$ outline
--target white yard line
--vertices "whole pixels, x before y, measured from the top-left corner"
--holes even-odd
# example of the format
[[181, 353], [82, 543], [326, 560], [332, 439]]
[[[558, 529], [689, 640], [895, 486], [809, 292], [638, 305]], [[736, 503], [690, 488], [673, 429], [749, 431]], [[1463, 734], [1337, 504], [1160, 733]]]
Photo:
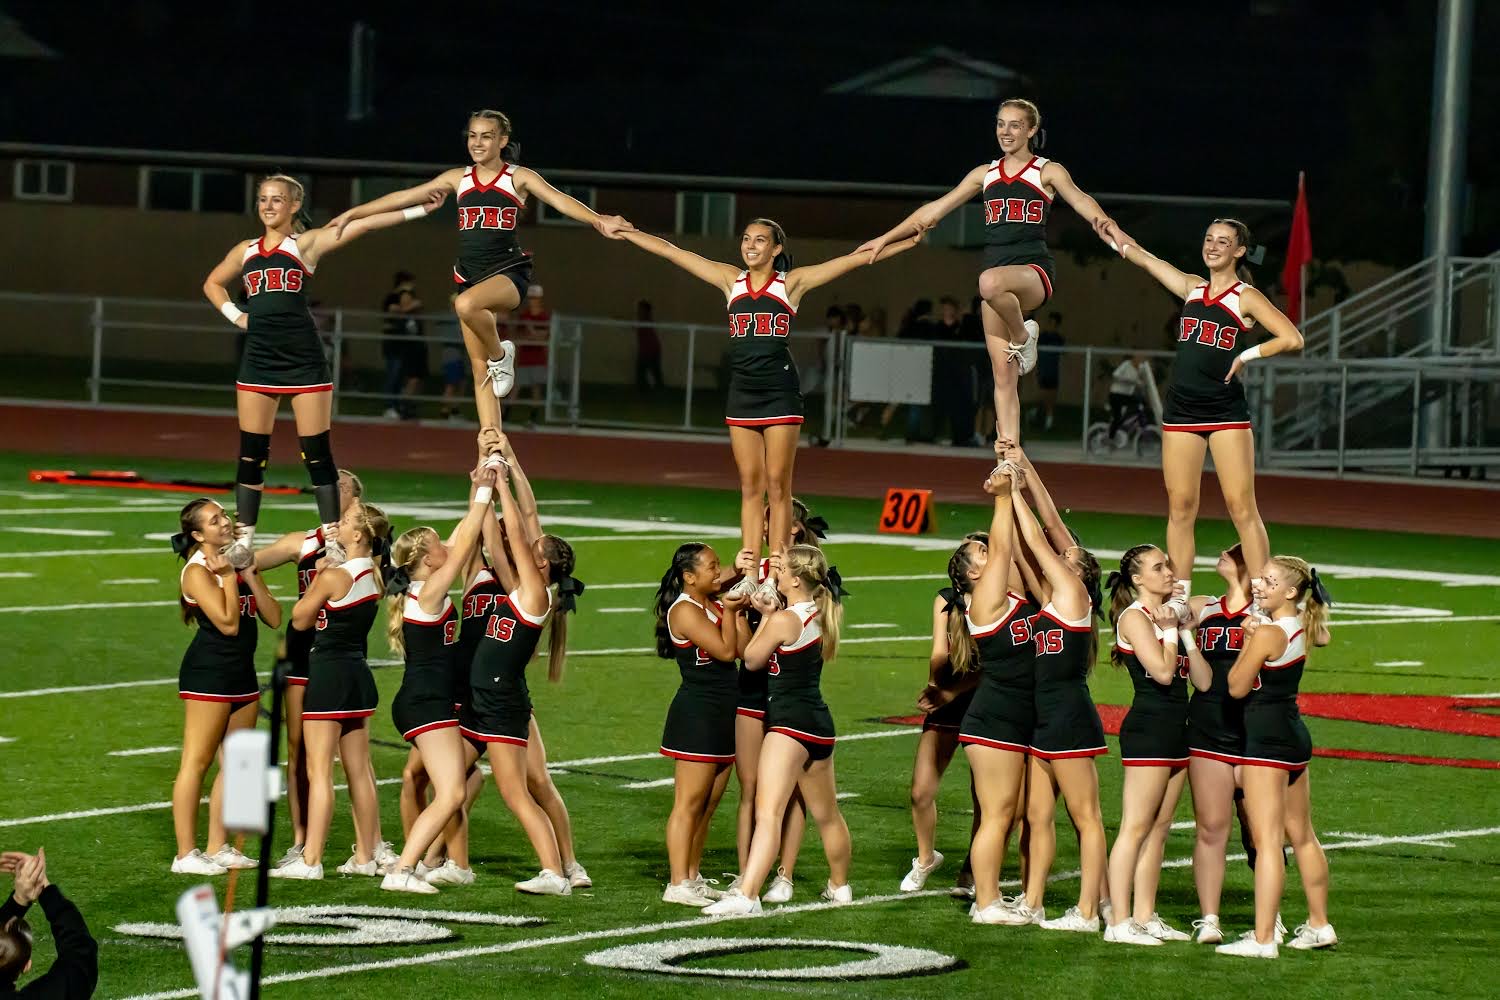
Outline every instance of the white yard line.
[[180, 752], [181, 746], [166, 745], [166, 746], [147, 747], [134, 749], [111, 751], [106, 754], [110, 756], [121, 757], [141, 756]]
[[8, 572], [0, 572], [0, 579], [20, 579], [33, 578], [35, 574], [24, 571], [10, 571]]
[[85, 529], [5, 526], [0, 527], [0, 531], [11, 533], [56, 536], [81, 537], [109, 537], [115, 533], [111, 530]]
[[669, 777], [667, 778], [643, 781], [632, 782], [619, 785], [620, 788], [636, 790], [670, 786], [675, 783], [675, 778]]
[[[817, 902], [778, 907], [746, 916], [717, 918], [703, 917], [512, 941], [493, 945], [449, 949], [385, 960], [367, 961], [267, 976], [262, 985], [330, 978], [359, 973], [429, 964], [593, 941], [699, 928], [713, 924], [771, 919], [786, 915], [821, 911], [840, 904]], [[1411, 836], [1375, 837], [1323, 845], [1324, 850], [1357, 849], [1402, 844], [1438, 846], [1454, 839], [1500, 835], [1500, 826]], [[842, 907], [872, 905], [948, 895], [946, 890], [925, 890], [919, 892], [858, 897]], [[126, 1000], [173, 1000], [198, 996], [198, 991], [191, 988], [133, 996]], [[1165, 861], [1162, 867], [1177, 869], [1191, 866], [1193, 859], [1189, 856]], [[1048, 880], [1054, 882], [1078, 877], [1076, 872], [1053, 874]], [[1231, 855], [1228, 860], [1242, 860], [1244, 855]]]
[[102, 585], [111, 586], [124, 586], [151, 585], [163, 583], [164, 581], [152, 578], [120, 578], [101, 581]]
[[160, 545], [151, 547], [123, 548], [97, 548], [62, 550], [22, 551], [0, 551], [0, 559], [31, 559], [81, 557], [93, 557], [112, 555], [170, 555], [169, 550], [164, 550]]
[[86, 514], [121, 514], [176, 511], [180, 511], [182, 504], [171, 504], [158, 500], [144, 500], [127, 506], [32, 508], [0, 508], [0, 517], [9, 516], [79, 515]]
[[1424, 665], [1424, 661], [1404, 660], [1396, 660], [1392, 661], [1377, 661], [1373, 665], [1377, 667], [1416, 667]]

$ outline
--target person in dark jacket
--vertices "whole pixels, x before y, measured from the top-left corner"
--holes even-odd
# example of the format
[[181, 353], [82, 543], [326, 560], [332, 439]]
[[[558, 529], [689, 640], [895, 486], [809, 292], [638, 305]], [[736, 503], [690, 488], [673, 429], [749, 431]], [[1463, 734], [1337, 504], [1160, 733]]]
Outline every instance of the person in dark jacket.
[[[0, 870], [14, 872], [15, 884], [13, 892], [0, 908], [0, 995], [34, 998], [86, 998], [93, 995], [98, 979], [98, 948], [79, 911], [47, 878], [45, 853], [40, 847], [35, 856], [13, 851], [0, 854]], [[23, 987], [17, 988], [19, 977], [31, 969], [32, 933], [23, 916], [34, 902], [39, 902], [51, 929], [58, 957], [47, 971]]]

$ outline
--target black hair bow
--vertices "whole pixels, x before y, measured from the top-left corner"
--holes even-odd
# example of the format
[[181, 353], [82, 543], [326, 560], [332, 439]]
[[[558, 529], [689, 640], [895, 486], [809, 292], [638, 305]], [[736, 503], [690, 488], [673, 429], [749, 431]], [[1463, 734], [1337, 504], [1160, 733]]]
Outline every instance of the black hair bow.
[[843, 587], [841, 575], [835, 566], [830, 566], [821, 582], [824, 587], [828, 589], [835, 601], [841, 603], [844, 597], [849, 596], [849, 592]]
[[390, 573], [385, 582], [384, 594], [388, 597], [393, 597], [407, 594], [412, 581], [409, 571], [404, 567], [397, 567]]
[[563, 574], [557, 582], [559, 599], [557, 607], [558, 612], [571, 612], [576, 610], [576, 598], [585, 592], [585, 584], [580, 580], [570, 575]]
[[1315, 568], [1310, 568], [1309, 589], [1314, 598], [1320, 603], [1326, 606], [1332, 606], [1333, 602], [1327, 589]]
[[1104, 586], [1106, 590], [1113, 591], [1119, 583], [1121, 579], [1121, 574], [1117, 571], [1112, 571], [1107, 575]]
[[963, 610], [961, 596], [955, 587], [943, 587], [938, 591], [938, 596], [944, 600], [944, 614], [950, 614], [957, 610]]
[[390, 542], [386, 537], [376, 535], [371, 540], [371, 554], [372, 558], [379, 559], [383, 558], [390, 552]]
[[186, 532], [177, 532], [172, 535], [170, 539], [171, 548], [175, 555], [181, 557], [185, 556], [187, 552], [195, 543], [190, 534]]
[[815, 515], [807, 518], [803, 521], [804, 527], [817, 537], [821, 539], [826, 539], [829, 528], [828, 524], [825, 518], [820, 515]]
[[1106, 612], [1103, 606], [1103, 597], [1097, 577], [1089, 586], [1088, 591], [1088, 595], [1091, 602], [1094, 613], [1102, 619], [1106, 617]]

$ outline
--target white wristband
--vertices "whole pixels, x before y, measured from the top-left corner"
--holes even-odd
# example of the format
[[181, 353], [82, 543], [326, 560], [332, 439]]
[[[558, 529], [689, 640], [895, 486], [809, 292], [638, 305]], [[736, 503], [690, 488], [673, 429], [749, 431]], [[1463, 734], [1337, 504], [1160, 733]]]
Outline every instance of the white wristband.
[[1186, 651], [1191, 652], [1197, 650], [1197, 646], [1191, 629], [1183, 628], [1179, 628], [1178, 633], [1180, 637], [1182, 646]]
[[488, 485], [484, 485], [477, 488], [472, 502], [475, 504], [488, 504], [492, 501], [493, 493], [493, 488]]
[[232, 323], [238, 324], [239, 319], [245, 314], [232, 302], [226, 301], [220, 308], [221, 313]]
[[428, 212], [425, 206], [420, 205], [409, 207], [404, 209], [402, 214], [405, 220], [414, 220], [426, 217]]
[[1257, 345], [1243, 351], [1238, 355], [1239, 359], [1242, 363], [1247, 363], [1253, 360], [1262, 358], [1261, 345]]
[[1163, 637], [1163, 641], [1168, 644], [1175, 645], [1177, 644], [1179, 637], [1178, 631], [1168, 631]]

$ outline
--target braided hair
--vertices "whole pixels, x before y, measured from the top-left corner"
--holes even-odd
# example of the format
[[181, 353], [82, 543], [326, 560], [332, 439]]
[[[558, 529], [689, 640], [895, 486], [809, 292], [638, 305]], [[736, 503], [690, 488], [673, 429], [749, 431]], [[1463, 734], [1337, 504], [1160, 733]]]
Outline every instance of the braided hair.
[[972, 592], [974, 581], [968, 576], [975, 562], [973, 544], [988, 545], [988, 532], [970, 532], [950, 557], [948, 565], [948, 576], [955, 599], [949, 601], [946, 613], [950, 663], [955, 673], [964, 673], [977, 666], [978, 652], [976, 642], [969, 633], [965, 619], [966, 606], [961, 596]]
[[565, 666], [567, 637], [567, 614], [576, 610], [576, 597], [583, 592], [583, 584], [571, 576], [575, 566], [575, 554], [570, 544], [558, 536], [544, 533], [539, 540], [542, 555], [549, 563], [549, 584], [557, 586], [557, 598], [553, 603], [553, 611], [549, 627], [548, 682], [556, 683], [561, 680]]

